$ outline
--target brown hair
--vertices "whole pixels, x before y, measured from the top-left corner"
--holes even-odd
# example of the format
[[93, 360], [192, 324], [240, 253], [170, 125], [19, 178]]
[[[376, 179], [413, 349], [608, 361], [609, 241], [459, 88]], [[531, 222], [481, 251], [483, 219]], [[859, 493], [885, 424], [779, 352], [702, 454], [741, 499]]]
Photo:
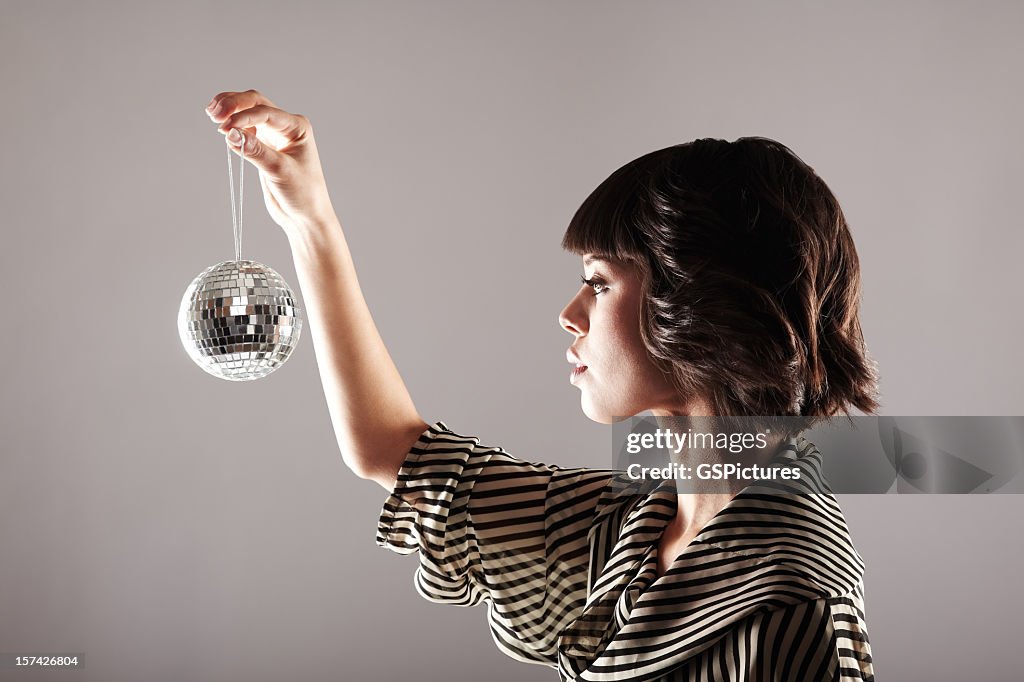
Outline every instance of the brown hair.
[[563, 238], [562, 247], [576, 254], [590, 253], [637, 266], [646, 289], [641, 314], [641, 335], [648, 351], [682, 395], [705, 395], [717, 415], [807, 417], [803, 420], [762, 420], [791, 434], [854, 406], [868, 414], [878, 409], [877, 368], [868, 355], [858, 317], [860, 290], [859, 259], [845, 219], [835, 196], [813, 170], [783, 144], [756, 136], [735, 140], [702, 139], [649, 153], [620, 167], [591, 193], [574, 215]]

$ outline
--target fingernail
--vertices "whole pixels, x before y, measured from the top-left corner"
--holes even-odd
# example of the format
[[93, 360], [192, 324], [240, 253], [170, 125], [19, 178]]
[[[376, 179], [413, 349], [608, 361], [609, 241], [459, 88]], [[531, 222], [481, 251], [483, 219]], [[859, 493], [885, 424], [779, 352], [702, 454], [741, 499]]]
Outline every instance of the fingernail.
[[205, 107], [207, 111], [212, 111], [212, 108], [215, 102], [216, 98], [214, 98], [210, 100], [210, 101]]
[[227, 139], [231, 144], [237, 145], [241, 142], [242, 136], [237, 129], [232, 129], [227, 135]]

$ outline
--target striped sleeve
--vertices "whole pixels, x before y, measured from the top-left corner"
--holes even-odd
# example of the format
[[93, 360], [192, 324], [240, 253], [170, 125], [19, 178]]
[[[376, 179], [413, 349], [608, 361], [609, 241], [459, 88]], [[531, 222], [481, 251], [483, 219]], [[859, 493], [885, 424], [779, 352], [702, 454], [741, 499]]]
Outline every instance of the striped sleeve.
[[418, 592], [430, 601], [466, 606], [487, 602], [489, 626], [498, 648], [518, 660], [556, 666], [558, 634], [579, 614], [586, 600], [589, 557], [588, 535], [595, 515], [608, 500], [614, 472], [579, 468], [566, 468], [518, 460], [500, 448], [482, 446], [476, 437], [456, 434], [440, 420], [423, 432], [407, 456], [399, 472], [395, 488], [384, 504], [377, 530], [377, 544], [403, 554], [418, 552], [419, 562], [413, 581]]

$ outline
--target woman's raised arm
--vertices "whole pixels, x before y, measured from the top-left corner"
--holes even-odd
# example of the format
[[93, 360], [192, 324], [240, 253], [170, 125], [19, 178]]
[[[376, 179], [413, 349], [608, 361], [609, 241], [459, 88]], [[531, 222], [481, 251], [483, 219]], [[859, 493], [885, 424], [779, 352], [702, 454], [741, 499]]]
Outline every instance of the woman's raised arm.
[[422, 420], [379, 334], [360, 289], [351, 255], [340, 223], [331, 204], [309, 120], [304, 116], [285, 112], [256, 90], [220, 93], [212, 99], [206, 110], [237, 155], [241, 147], [229, 132], [237, 129], [243, 132], [246, 159], [258, 168], [264, 199], [271, 217], [285, 232], [289, 240], [324, 391], [337, 440], [345, 463], [360, 477], [376, 481], [390, 492], [406, 454], [428, 425]]

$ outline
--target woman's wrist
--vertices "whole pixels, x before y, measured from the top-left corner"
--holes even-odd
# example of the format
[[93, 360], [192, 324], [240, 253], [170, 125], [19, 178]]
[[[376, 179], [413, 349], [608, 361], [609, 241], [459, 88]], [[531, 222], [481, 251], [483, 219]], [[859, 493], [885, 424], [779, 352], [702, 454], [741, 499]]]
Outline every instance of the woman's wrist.
[[340, 221], [332, 211], [319, 216], [300, 219], [293, 222], [284, 230], [294, 255], [312, 254], [322, 248], [336, 245], [338, 238], [342, 236]]

